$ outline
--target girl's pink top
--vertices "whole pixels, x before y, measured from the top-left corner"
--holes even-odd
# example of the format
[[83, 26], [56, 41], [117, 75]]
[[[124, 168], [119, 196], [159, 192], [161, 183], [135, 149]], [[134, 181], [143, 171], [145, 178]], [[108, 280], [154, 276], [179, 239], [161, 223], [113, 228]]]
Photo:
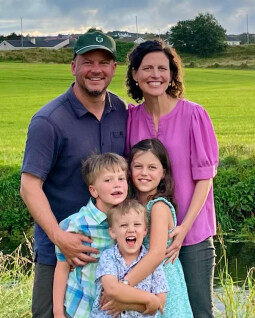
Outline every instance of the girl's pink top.
[[[181, 98], [177, 103], [173, 110], [169, 113], [160, 117], [157, 135], [152, 116], [145, 110], [144, 103], [137, 106], [130, 104], [127, 129], [126, 152], [128, 154], [132, 146], [143, 139], [152, 138], [158, 138], [165, 146], [168, 152], [172, 167], [175, 186], [175, 196], [178, 207], [177, 218], [177, 223], [181, 224], [188, 210], [194, 190], [196, 180], [200, 180], [212, 178], [216, 175], [218, 162], [218, 146], [214, 130], [210, 119], [206, 111], [199, 105]], [[213, 188], [212, 188], [203, 207], [183, 241], [183, 245], [192, 245], [201, 242], [207, 238], [216, 234], [216, 221], [213, 197]]]

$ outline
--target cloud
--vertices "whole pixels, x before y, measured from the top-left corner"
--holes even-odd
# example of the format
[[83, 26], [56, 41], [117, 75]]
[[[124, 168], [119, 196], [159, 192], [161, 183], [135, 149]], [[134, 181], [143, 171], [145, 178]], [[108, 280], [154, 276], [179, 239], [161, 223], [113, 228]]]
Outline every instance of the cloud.
[[35, 35], [39, 34], [78, 33], [84, 32], [92, 26], [100, 28], [104, 31], [121, 30], [125, 31], [136, 32], [136, 16], [138, 24], [138, 31], [141, 32], [165, 33], [171, 26], [182, 20], [193, 19], [199, 13], [204, 13], [208, 12], [214, 15], [220, 24], [226, 29], [228, 34], [239, 34], [247, 31], [247, 16], [248, 14], [249, 29], [250, 33], [255, 33], [255, 0], [174, 0], [130, 0], [126, 1], [108, 0], [41, 0], [0, 0], [0, 15], [5, 19], [0, 21], [0, 34], [9, 34], [12, 32], [20, 33], [20, 22], [22, 16], [23, 24], [23, 34], [27, 33]]

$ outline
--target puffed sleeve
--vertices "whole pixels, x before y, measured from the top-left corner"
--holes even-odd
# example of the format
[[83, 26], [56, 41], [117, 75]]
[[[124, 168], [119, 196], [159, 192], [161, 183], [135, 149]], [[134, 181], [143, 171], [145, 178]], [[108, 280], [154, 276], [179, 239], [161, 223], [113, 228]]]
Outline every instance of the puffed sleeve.
[[135, 106], [134, 104], [129, 104], [128, 107], [128, 114], [127, 125], [126, 136], [125, 153], [125, 157], [128, 157], [131, 147], [130, 140], [130, 136], [132, 127], [131, 127], [133, 119], [132, 117], [133, 111], [133, 110]]
[[190, 135], [191, 141], [191, 159], [192, 175], [194, 180], [200, 180], [212, 178], [216, 175], [217, 171], [218, 161], [218, 146], [217, 141], [211, 120], [206, 110], [199, 106], [195, 107], [192, 115], [191, 126], [191, 131]]

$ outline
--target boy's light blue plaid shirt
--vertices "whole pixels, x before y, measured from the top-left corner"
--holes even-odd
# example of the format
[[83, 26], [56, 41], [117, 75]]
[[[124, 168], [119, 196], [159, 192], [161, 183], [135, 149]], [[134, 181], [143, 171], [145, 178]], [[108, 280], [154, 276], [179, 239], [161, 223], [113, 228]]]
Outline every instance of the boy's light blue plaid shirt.
[[[93, 241], [91, 244], [84, 242], [84, 244], [99, 249], [100, 253], [91, 255], [98, 259], [102, 251], [114, 244], [114, 242], [109, 235], [108, 230], [107, 215], [96, 208], [91, 198], [86, 206], [81, 208], [79, 212], [70, 216], [62, 221], [60, 225], [64, 231], [80, 233], [90, 237]], [[69, 274], [64, 304], [67, 312], [71, 317], [80, 318], [89, 317], [92, 306], [95, 296], [95, 278], [97, 263], [90, 263], [85, 266], [75, 268], [74, 271]], [[64, 256], [56, 246], [56, 254], [58, 261], [66, 261]]]

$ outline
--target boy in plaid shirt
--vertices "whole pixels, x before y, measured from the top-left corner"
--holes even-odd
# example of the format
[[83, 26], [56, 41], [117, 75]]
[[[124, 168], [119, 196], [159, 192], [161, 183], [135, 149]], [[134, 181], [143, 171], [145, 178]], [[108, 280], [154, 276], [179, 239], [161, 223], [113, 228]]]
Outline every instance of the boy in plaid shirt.
[[[99, 250], [99, 254], [92, 255], [98, 259], [102, 251], [114, 244], [113, 240], [110, 236], [108, 231], [107, 214], [108, 210], [114, 206], [119, 204], [126, 198], [128, 189], [127, 180], [127, 164], [124, 158], [114, 153], [106, 153], [89, 157], [82, 165], [82, 172], [83, 178], [90, 191], [92, 197], [86, 206], [81, 208], [79, 212], [74, 214], [63, 220], [60, 224], [61, 228], [66, 231], [85, 234], [91, 238], [92, 243], [86, 243]], [[57, 264], [54, 277], [53, 296], [53, 310], [55, 318], [63, 318], [67, 317], [80, 318], [89, 317], [91, 309], [95, 296], [95, 276], [97, 263], [90, 263], [82, 267], [77, 267], [70, 271], [70, 266], [61, 252], [56, 246]]]

